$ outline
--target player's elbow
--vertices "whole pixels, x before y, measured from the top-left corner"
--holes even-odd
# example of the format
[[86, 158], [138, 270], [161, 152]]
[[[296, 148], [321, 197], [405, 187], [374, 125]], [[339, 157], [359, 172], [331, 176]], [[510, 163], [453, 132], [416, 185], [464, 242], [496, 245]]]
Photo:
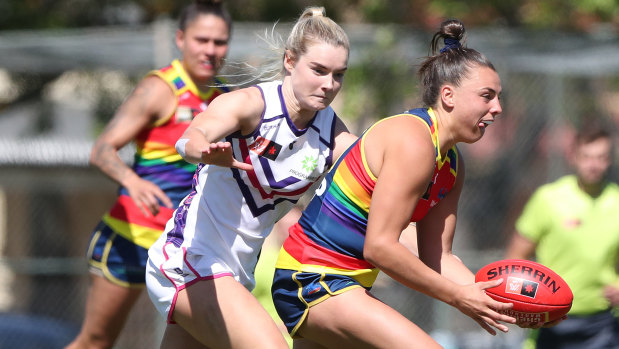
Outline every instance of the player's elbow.
[[373, 265], [379, 268], [381, 267], [382, 263], [389, 254], [389, 249], [387, 244], [383, 242], [377, 241], [373, 241], [369, 242], [369, 244], [367, 240], [364, 245], [363, 252], [364, 259]]
[[91, 150], [89, 158], [89, 165], [94, 166], [100, 167], [100, 162], [101, 146], [99, 143], [95, 143], [92, 149]]

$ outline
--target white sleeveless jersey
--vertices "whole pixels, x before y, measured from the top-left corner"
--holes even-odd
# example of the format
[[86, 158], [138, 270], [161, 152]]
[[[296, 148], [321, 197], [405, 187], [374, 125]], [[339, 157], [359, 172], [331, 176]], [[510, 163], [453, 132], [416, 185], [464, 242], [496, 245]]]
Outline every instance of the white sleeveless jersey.
[[[193, 190], [182, 202], [167, 225], [165, 232], [149, 251], [151, 261], [157, 269], [148, 272], [169, 272], [176, 275], [164, 275], [169, 280], [174, 280], [176, 288], [197, 278], [214, 277], [231, 274], [250, 290], [254, 287], [253, 271], [263, 242], [277, 221], [286, 214], [304, 193], [327, 172], [332, 162], [336, 116], [331, 107], [319, 111], [306, 129], [298, 130], [287, 113], [281, 91], [281, 82], [270, 82], [257, 85], [263, 95], [265, 107], [260, 125], [250, 136], [233, 134], [225, 138], [231, 143], [235, 160], [253, 164], [253, 171], [245, 171], [223, 167], [200, 164], [194, 176]], [[180, 251], [186, 248], [186, 256], [180, 256], [177, 262], [168, 261], [176, 249]]]

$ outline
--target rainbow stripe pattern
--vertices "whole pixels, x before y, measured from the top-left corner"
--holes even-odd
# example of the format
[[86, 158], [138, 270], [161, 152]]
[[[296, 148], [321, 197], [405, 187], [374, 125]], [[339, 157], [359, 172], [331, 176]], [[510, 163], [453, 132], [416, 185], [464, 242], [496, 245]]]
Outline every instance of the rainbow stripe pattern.
[[[289, 235], [282, 248], [277, 264], [277, 268], [309, 272], [338, 274], [351, 276], [365, 287], [371, 287], [378, 273], [377, 269], [363, 258], [363, 250], [372, 194], [377, 179], [371, 172], [367, 164], [363, 150], [366, 131], [341, 157], [325, 179], [326, 186], [323, 193], [319, 188], [316, 195], [305, 210], [298, 223], [289, 229]], [[444, 159], [440, 155], [436, 119], [431, 109], [414, 109], [406, 113], [393, 116], [390, 118], [405, 116], [415, 117], [423, 121], [427, 126], [435, 146], [437, 158], [433, 178], [426, 193], [419, 201], [412, 215], [411, 221], [418, 221], [452, 189], [457, 175], [458, 154], [455, 147], [449, 149]]]
[[180, 61], [175, 60], [168, 67], [148, 73], [162, 78], [170, 87], [177, 98], [177, 107], [175, 112], [168, 117], [142, 130], [135, 138], [136, 151], [134, 159], [133, 170], [142, 178], [152, 182], [159, 186], [173, 202], [173, 209], [161, 206], [159, 213], [155, 216], [143, 214], [129, 196], [127, 189], [123, 187], [119, 188], [119, 197], [109, 212], [104, 215], [103, 221], [122, 236], [145, 248], [149, 248], [159, 236], [164, 229], [166, 223], [172, 216], [174, 209], [191, 189], [193, 175], [196, 169], [196, 165], [186, 162], [176, 151], [175, 144], [197, 114], [205, 110], [209, 102], [219, 95], [229, 90], [216, 80], [218, 86], [211, 88], [204, 92], [200, 91], [186, 73]]

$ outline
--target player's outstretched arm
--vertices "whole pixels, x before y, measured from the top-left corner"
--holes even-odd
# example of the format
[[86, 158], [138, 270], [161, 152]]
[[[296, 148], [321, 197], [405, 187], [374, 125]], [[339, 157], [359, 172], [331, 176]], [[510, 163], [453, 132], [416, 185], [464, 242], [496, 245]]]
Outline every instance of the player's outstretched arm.
[[176, 145], [178, 151], [187, 162], [211, 164], [228, 167], [233, 167], [245, 170], [251, 170], [253, 166], [238, 161], [232, 157], [232, 151], [230, 143], [223, 141], [224, 137], [236, 132], [246, 135], [250, 134], [259, 124], [264, 107], [264, 103], [259, 90], [253, 86], [221, 95], [214, 99], [206, 110], [196, 116]]

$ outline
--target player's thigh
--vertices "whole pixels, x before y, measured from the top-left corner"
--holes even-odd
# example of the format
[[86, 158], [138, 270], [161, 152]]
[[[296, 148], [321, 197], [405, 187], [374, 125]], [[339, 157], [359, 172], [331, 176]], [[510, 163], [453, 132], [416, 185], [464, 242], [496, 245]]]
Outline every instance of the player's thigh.
[[115, 332], [121, 328], [127, 318], [128, 314], [142, 292], [143, 288], [131, 288], [118, 285], [111, 282], [98, 275], [91, 274], [92, 281], [87, 298], [85, 321], [85, 325], [92, 332], [101, 331], [106, 332], [111, 331]]
[[168, 348], [173, 349], [179, 348], [186, 349], [201, 349], [208, 348], [199, 342], [190, 334], [186, 331], [180, 326], [176, 324], [168, 324], [165, 330], [160, 347], [160, 349], [164, 349]]
[[293, 339], [293, 349], [327, 349], [327, 347], [321, 345], [311, 340], [303, 338]]
[[200, 281], [179, 292], [173, 314], [173, 319], [202, 343], [211, 347], [224, 348], [228, 347], [275, 348], [289, 348], [286, 341], [275, 323], [253, 295], [243, 286], [231, 277], [227, 276], [214, 279]]
[[402, 348], [420, 348], [427, 349], [441, 347], [431, 337], [416, 325], [389, 306], [374, 297], [367, 291], [361, 288], [357, 288], [329, 298], [310, 308], [306, 319], [297, 332], [302, 336], [327, 347], [350, 348], [387, 348], [391, 349]]

